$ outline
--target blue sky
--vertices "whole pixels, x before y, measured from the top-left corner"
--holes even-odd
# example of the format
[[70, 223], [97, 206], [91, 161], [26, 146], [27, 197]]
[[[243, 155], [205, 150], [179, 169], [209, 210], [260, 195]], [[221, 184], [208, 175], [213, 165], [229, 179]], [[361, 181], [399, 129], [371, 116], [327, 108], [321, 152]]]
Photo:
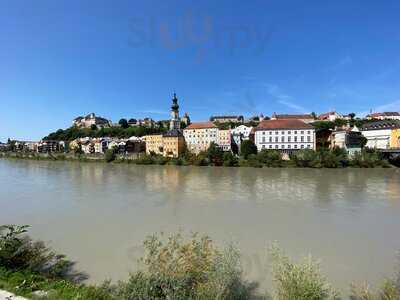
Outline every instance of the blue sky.
[[1, 0], [0, 8], [0, 141], [10, 137], [20, 139], [39, 139], [51, 131], [68, 127], [74, 117], [91, 112], [117, 121], [121, 118], [142, 117], [148, 116], [158, 119], [167, 119], [171, 95], [176, 90], [181, 106], [181, 113], [187, 111], [193, 120], [206, 120], [213, 114], [243, 114], [247, 116], [262, 113], [269, 115], [275, 112], [323, 112], [334, 109], [344, 113], [355, 112], [359, 114], [381, 110], [400, 111], [400, 5], [400, 1], [342, 0], [332, 1], [310, 0], [306, 1], [266, 0], [241, 1], [209, 0], [198, 1], [72, 0]]

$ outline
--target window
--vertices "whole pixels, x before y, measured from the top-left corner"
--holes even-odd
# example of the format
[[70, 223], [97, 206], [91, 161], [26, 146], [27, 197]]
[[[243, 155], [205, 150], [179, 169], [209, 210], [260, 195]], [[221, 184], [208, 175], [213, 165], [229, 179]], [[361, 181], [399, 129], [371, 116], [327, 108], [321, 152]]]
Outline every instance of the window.
[[307, 134], [311, 134], [311, 131], [307, 131]]
[[285, 133], [286, 132], [282, 131], [281, 134], [284, 135]]
[[262, 142], [265, 143], [265, 137], [262, 137]]
[[304, 134], [304, 131], [301, 131], [301, 134]]
[[278, 137], [275, 137], [275, 142], [278, 142]]
[[281, 142], [285, 142], [285, 139], [282, 135], [281, 140]]
[[311, 148], [311, 145], [307, 145], [307, 148]]
[[269, 142], [272, 142], [272, 137], [269, 137]]
[[288, 145], [288, 149], [291, 149], [291, 145]]
[[265, 145], [262, 145], [262, 149], [265, 149]]
[[307, 141], [310, 142], [311, 141], [311, 137], [309, 136], [307, 136]]
[[294, 148], [297, 149], [297, 145], [294, 145]]
[[277, 131], [275, 131], [275, 133], [277, 136], [279, 132]]
[[295, 142], [297, 142], [297, 136], [295, 136], [294, 139]]
[[304, 145], [301, 145], [301, 149], [304, 149]]
[[301, 142], [304, 142], [304, 136], [301, 136]]
[[269, 148], [272, 149], [272, 145], [269, 145]]
[[265, 135], [265, 131], [263, 131], [262, 134]]
[[291, 133], [291, 131], [288, 131], [289, 136]]
[[275, 145], [275, 149], [278, 149], [278, 145]]
[[291, 142], [291, 138], [292, 137], [288, 136], [288, 142]]
[[294, 131], [294, 134], [297, 134], [297, 131]]

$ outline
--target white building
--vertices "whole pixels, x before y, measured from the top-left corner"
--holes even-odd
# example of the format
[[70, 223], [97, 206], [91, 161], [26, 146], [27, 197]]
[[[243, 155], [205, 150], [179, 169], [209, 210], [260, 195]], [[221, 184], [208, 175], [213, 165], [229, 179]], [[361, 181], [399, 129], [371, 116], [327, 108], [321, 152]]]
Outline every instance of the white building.
[[367, 138], [367, 142], [366, 147], [372, 148], [383, 149], [391, 149], [391, 138], [393, 132], [400, 128], [400, 122], [393, 120], [388, 120], [386, 121], [378, 121], [366, 124], [362, 128], [362, 134]]
[[361, 152], [362, 141], [363, 137], [359, 129], [355, 126], [351, 128], [333, 131], [331, 137], [331, 147], [332, 149], [336, 147], [340, 148], [345, 149], [350, 156], [353, 156], [357, 152]]
[[197, 154], [202, 151], [206, 151], [209, 147], [212, 142], [218, 144], [218, 127], [211, 122], [198, 122], [191, 124], [183, 130], [183, 133], [187, 148], [189, 151]]
[[237, 145], [238, 149], [240, 149], [241, 142], [244, 140], [248, 140], [250, 137], [253, 127], [242, 125], [239, 126], [233, 129], [231, 129], [232, 141], [234, 143]]
[[316, 141], [315, 130], [313, 126], [302, 121], [294, 119], [292, 120], [263, 120], [257, 127], [255, 133], [255, 141], [258, 151], [265, 149], [273, 149], [288, 153], [302, 149], [309, 149], [316, 150]]
[[72, 123], [73, 123], [73, 126], [80, 127], [92, 127], [90, 126], [95, 125], [99, 128], [110, 127], [112, 122], [104, 118], [96, 116], [94, 113], [91, 113], [84, 117], [80, 116], [74, 119]]

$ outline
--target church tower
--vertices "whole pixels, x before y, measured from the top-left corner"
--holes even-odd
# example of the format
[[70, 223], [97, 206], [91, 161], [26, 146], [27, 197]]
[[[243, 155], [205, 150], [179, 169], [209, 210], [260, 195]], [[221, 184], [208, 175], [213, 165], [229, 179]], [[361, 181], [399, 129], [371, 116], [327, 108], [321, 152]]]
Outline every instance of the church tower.
[[179, 129], [180, 129], [181, 125], [181, 121], [179, 117], [179, 109], [178, 100], [176, 96], [176, 93], [174, 93], [174, 95], [172, 99], [171, 113], [170, 126], [170, 130]]

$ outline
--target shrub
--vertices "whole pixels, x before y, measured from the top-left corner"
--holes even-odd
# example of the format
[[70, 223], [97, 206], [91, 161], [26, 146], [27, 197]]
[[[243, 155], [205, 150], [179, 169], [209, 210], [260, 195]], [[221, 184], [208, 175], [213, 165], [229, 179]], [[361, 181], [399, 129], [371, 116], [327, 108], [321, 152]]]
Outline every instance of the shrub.
[[110, 148], [112, 149], [107, 149], [105, 153], [105, 158], [106, 162], [111, 162], [115, 160], [116, 158], [116, 149], [114, 148]]
[[213, 165], [220, 166], [223, 164], [223, 156], [224, 154], [222, 150], [217, 144], [212, 142], [209, 147], [207, 151], [207, 157], [208, 159]]
[[230, 152], [225, 152], [223, 156], [223, 166], [229, 167], [238, 166], [238, 161], [237, 157], [236, 157]]
[[253, 141], [249, 140], [244, 140], [241, 144], [240, 148], [240, 152], [241, 156], [245, 159], [247, 159], [249, 155], [253, 154], [257, 154], [257, 148]]
[[150, 237], [144, 242], [145, 256], [141, 259], [145, 269], [130, 275], [128, 282], [119, 282], [117, 296], [127, 300], [142, 299], [249, 299], [253, 290], [241, 280], [242, 272], [238, 251], [231, 246], [219, 251], [207, 236], [199, 236], [195, 233], [186, 241], [181, 234], [170, 236], [166, 241], [156, 234]]
[[318, 156], [316, 152], [312, 150], [308, 149], [303, 149], [305, 150], [300, 150], [295, 153], [292, 157], [296, 165], [296, 166], [303, 167], [314, 167], [318, 166], [319, 162]]
[[86, 279], [86, 275], [75, 271], [74, 268], [74, 263], [66, 259], [64, 255], [55, 252], [49, 248], [41, 241], [33, 241], [25, 234], [29, 226], [4, 225], [0, 227], [0, 267], [3, 267], [8, 270], [13, 270], [15, 271], [22, 270], [42, 275], [48, 278], [57, 279], [68, 279], [74, 281], [80, 281]]
[[298, 264], [293, 263], [275, 244], [270, 248], [269, 252], [272, 264], [272, 274], [274, 279], [276, 290], [276, 299], [281, 300], [295, 299], [298, 300], [314, 300], [339, 299], [338, 294], [328, 283], [325, 277], [320, 274], [319, 265], [310, 257], [307, 258], [302, 262]]
[[258, 160], [262, 163], [269, 167], [280, 167], [282, 164], [282, 153], [276, 150], [262, 150], [262, 151], [258, 153]]
[[153, 156], [149, 155], [145, 155], [139, 158], [134, 160], [134, 163], [140, 165], [149, 165], [154, 164]]

